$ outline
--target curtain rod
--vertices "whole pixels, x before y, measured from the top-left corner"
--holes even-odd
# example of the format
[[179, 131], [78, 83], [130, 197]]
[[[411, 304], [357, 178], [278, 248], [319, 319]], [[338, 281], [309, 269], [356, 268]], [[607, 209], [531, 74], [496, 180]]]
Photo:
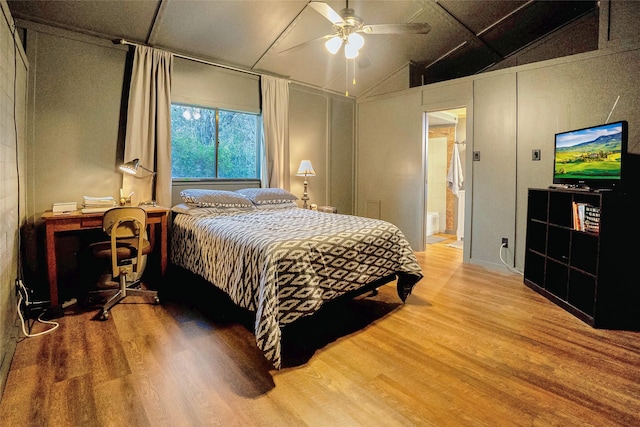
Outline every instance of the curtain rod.
[[[244, 73], [257, 76], [265, 75], [269, 75], [275, 77], [289, 79], [289, 77], [276, 75], [269, 73], [259, 73], [223, 64], [216, 63], [198, 58], [185, 55], [173, 52], [169, 52], [174, 56], [208, 65], [214, 66], [230, 70]], [[128, 41], [124, 39], [115, 39], [112, 43], [117, 44], [135, 46], [139, 46], [150, 47], [145, 45]]]

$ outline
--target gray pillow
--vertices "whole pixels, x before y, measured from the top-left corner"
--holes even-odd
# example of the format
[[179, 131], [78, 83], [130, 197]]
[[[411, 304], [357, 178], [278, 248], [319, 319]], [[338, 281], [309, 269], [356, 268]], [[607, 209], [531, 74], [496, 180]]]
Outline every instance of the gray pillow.
[[231, 207], [240, 208], [245, 207], [249, 208], [253, 207], [251, 200], [241, 194], [232, 191], [199, 189], [187, 189], [181, 191], [181, 197], [184, 202], [198, 207]]
[[273, 204], [290, 203], [295, 201], [299, 198], [286, 190], [279, 188], [248, 188], [235, 191], [245, 196], [257, 205]]

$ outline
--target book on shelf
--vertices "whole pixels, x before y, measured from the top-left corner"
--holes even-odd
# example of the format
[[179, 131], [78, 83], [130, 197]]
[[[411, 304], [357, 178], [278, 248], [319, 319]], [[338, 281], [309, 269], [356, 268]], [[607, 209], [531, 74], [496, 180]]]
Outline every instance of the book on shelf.
[[585, 208], [585, 231], [596, 233], [600, 232], [599, 231], [600, 219], [600, 208], [595, 206], [587, 205]]
[[573, 230], [584, 231], [595, 233], [599, 233], [600, 217], [600, 208], [586, 203], [576, 202], [572, 202], [573, 218]]

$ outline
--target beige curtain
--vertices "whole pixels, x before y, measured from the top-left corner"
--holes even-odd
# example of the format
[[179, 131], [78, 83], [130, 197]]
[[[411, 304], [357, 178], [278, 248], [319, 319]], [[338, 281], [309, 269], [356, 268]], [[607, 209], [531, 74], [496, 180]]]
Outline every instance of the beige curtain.
[[289, 93], [288, 80], [262, 75], [261, 80], [263, 130], [263, 145], [265, 153], [261, 176], [262, 187], [277, 187], [289, 190], [290, 184], [289, 149]]
[[[123, 188], [126, 195], [133, 190], [132, 202], [136, 204], [153, 200], [155, 192], [155, 200], [160, 206], [170, 207], [171, 203], [171, 78], [173, 57], [171, 53], [140, 45], [135, 47], [127, 118], [124, 156], [124, 161], [128, 162], [138, 158], [142, 167], [156, 172], [154, 180], [153, 174], [139, 167], [136, 176], [123, 174]], [[155, 191], [151, 192], [154, 185]]]

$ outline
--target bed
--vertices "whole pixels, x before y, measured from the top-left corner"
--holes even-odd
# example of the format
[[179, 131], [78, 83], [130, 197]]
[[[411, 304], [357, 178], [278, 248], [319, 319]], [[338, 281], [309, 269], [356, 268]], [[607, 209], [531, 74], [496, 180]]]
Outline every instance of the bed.
[[302, 317], [314, 314], [328, 301], [371, 289], [393, 280], [397, 281], [398, 296], [404, 302], [422, 276], [421, 269], [409, 244], [401, 231], [389, 222], [356, 216], [327, 213], [298, 208], [295, 202], [296, 196], [282, 189], [244, 189], [236, 192], [213, 190], [184, 190], [181, 194], [184, 203], [173, 207], [171, 262], [205, 279], [227, 294], [234, 303], [255, 313], [254, 331], [257, 345], [275, 368], [280, 369], [282, 360], [281, 349], [282, 328]]

